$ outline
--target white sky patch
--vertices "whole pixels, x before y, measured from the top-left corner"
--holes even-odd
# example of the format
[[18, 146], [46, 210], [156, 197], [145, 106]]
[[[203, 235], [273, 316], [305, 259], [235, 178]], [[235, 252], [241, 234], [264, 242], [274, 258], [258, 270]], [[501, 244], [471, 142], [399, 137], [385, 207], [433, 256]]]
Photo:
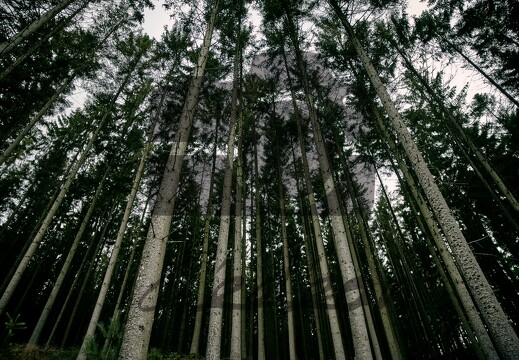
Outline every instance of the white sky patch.
[[408, 4], [408, 7], [407, 12], [409, 16], [417, 16], [421, 15], [422, 12], [428, 8], [427, 2], [426, 1], [416, 0], [410, 0]]
[[153, 3], [156, 7], [153, 9], [147, 8], [144, 12], [144, 21], [142, 25], [145, 32], [151, 37], [155, 38], [155, 40], [159, 41], [164, 30], [164, 26], [171, 28], [172, 21], [169, 13], [163, 6], [163, 0], [154, 0]]

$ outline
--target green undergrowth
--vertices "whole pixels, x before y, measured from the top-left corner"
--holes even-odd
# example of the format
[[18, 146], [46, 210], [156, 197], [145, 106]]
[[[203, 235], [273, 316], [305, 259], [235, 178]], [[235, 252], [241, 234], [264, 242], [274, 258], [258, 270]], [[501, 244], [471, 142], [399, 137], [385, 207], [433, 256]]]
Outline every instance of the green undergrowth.
[[29, 351], [26, 351], [26, 345], [11, 345], [10, 353], [6, 359], [17, 360], [75, 360], [78, 354], [79, 349], [64, 349], [52, 348], [50, 347], [46, 349], [37, 347]]
[[[79, 350], [79, 349], [38, 348], [35, 348], [30, 351], [26, 351], [26, 347], [22, 344], [18, 345], [13, 344], [8, 354], [4, 354], [4, 356], [0, 356], [1, 359], [10, 360], [76, 360]], [[201, 360], [205, 358], [195, 354], [186, 355], [175, 353], [164, 354], [159, 350], [154, 348], [149, 352], [147, 360]]]

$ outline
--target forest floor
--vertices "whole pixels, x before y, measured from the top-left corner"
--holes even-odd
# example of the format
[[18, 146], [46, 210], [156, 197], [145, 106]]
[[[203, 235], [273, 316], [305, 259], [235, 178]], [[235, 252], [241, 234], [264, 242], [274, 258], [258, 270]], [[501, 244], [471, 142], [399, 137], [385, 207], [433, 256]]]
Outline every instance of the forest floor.
[[41, 348], [36, 348], [28, 352], [25, 351], [25, 345], [11, 345], [10, 353], [6, 359], [13, 360], [61, 360], [76, 359], [78, 353], [78, 349], [67, 349], [49, 348], [45, 349]]
[[[75, 348], [71, 349], [47, 348], [47, 349], [37, 347], [28, 352], [26, 350], [26, 344], [12, 344], [8, 353], [2, 352], [0, 354], [0, 360], [76, 360], [79, 350]], [[148, 360], [200, 360], [204, 359], [203, 357], [191, 354], [192, 355], [181, 355], [174, 353], [163, 355], [156, 349], [152, 349], [148, 355]]]

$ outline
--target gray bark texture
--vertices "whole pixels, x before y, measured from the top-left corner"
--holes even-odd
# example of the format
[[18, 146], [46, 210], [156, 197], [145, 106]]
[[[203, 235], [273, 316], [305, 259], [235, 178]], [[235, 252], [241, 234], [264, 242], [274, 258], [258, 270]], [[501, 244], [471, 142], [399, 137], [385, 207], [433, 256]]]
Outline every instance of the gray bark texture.
[[[233, 171], [234, 167], [234, 150], [237, 116], [237, 99], [239, 82], [238, 79], [240, 58], [238, 48], [235, 54], [234, 69], [234, 75], [231, 106], [231, 112], [229, 128], [229, 135], [227, 151], [227, 158], [224, 179], [219, 234], [216, 253], [215, 268], [212, 291], [212, 296], [209, 321], [208, 343], [207, 346], [206, 359], [220, 360], [222, 329], [222, 322], [224, 307], [225, 286], [226, 278], [226, 267], [231, 218], [230, 214], [231, 208]], [[241, 337], [239, 333], [241, 327], [238, 318], [238, 322], [232, 320], [232, 324], [238, 327], [238, 333], [232, 331], [231, 338], [231, 350], [234, 357], [241, 352]], [[236, 238], [234, 243], [238, 245], [242, 239]], [[233, 320], [237, 314], [233, 311], [232, 316]], [[239, 290], [233, 295], [242, 294]], [[241, 256], [239, 256], [237, 261], [241, 261]], [[236, 331], [236, 327], [232, 327], [232, 330]], [[233, 308], [239, 304], [233, 304]]]
[[44, 326], [67, 274], [83, 234], [94, 211], [97, 200], [103, 188], [104, 182], [109, 172], [110, 168], [108, 167], [96, 190], [90, 205], [85, 215], [78, 231], [70, 248], [61, 270], [51, 292], [42, 312], [27, 344], [27, 350], [37, 345], [40, 336]]
[[64, 0], [56, 5], [48, 11], [41, 17], [33, 22], [4, 43], [0, 44], [0, 56], [8, 53], [15, 47], [20, 44], [23, 40], [32, 34], [36, 31], [47, 22], [67, 7], [76, 0]]
[[335, 0], [329, 0], [346, 30], [367, 73], [369, 78], [379, 97], [403, 148], [418, 178], [419, 182], [448, 241], [458, 266], [486, 324], [502, 358], [507, 359], [515, 359], [519, 353], [519, 339], [493, 292], [492, 288], [486, 279], [480, 267], [436, 183], [427, 165], [398, 112], [386, 89], [344, 14]]
[[290, 74], [285, 54], [285, 68], [287, 72], [287, 76], [291, 93], [292, 105], [294, 109], [299, 140], [301, 154], [303, 165], [304, 176], [311, 216], [311, 220], [315, 236], [317, 254], [326, 304], [326, 313], [328, 318], [331, 331], [334, 353], [337, 360], [341, 359], [345, 359], [345, 353], [338, 319], [337, 310], [332, 287], [330, 282], [331, 278], [327, 262], [322, 235], [320, 222], [315, 199], [313, 186], [311, 180], [301, 123], [300, 114], [296, 101], [295, 93], [292, 87]]
[[143, 251], [124, 334], [119, 356], [120, 360], [146, 360], [158, 295], [161, 275], [174, 206], [181, 173], [181, 169], [188, 142], [194, 115], [202, 83], [209, 52], [218, 3], [217, 1], [213, 7], [200, 52], [197, 63], [180, 118], [178, 127], [166, 165]]
[[152, 144], [148, 141], [143, 148], [138, 168], [136, 172], [133, 184], [127, 202], [125, 210], [110, 257], [110, 258], [96, 303], [77, 359], [80, 360], [86, 360], [87, 356], [86, 352], [88, 344], [88, 339], [94, 336], [105, 300], [106, 296], [118, 258], [130, 216], [144, 170], [148, 154]]

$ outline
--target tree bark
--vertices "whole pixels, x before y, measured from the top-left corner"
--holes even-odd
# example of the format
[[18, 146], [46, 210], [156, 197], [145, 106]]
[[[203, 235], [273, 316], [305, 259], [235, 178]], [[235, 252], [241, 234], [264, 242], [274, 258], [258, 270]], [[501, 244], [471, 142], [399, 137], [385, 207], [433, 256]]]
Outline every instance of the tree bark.
[[[23, 40], [32, 34], [36, 31], [47, 22], [49, 21], [76, 0], [63, 0], [48, 11], [39, 18], [5, 42], [0, 45], [0, 56], [6, 55], [8, 53], [15, 47], [20, 44]], [[83, 0], [88, 2], [90, 0]]]
[[[488, 160], [476, 146], [454, 116], [452, 112], [448, 110], [440, 96], [436, 93], [426, 80], [416, 69], [407, 57], [393, 39], [390, 40], [393, 46], [400, 55], [409, 70], [413, 73], [420, 83], [426, 90], [432, 99], [445, 115], [448, 118], [447, 125], [451, 130], [452, 135], [460, 139], [470, 150], [474, 154], [480, 165], [495, 183], [502, 194], [508, 200], [510, 204], [516, 212], [519, 212], [519, 203], [515, 197], [498, 174], [493, 168]], [[467, 158], [471, 163], [471, 165], [475, 171], [479, 174], [478, 170], [473, 164], [467, 153]], [[465, 153], [462, 143], [459, 146], [462, 152]], [[485, 179], [480, 177], [484, 183]], [[493, 189], [491, 193], [493, 195]]]
[[37, 249], [53, 219], [56, 212], [64, 199], [67, 192], [80, 168], [85, 161], [99, 133], [107, 119], [116, 101], [129, 79], [133, 71], [129, 71], [116, 93], [113, 97], [108, 108], [99, 122], [96, 129], [89, 140], [78, 159], [72, 168], [60, 190], [60, 191], [48, 213], [17, 268], [0, 301], [0, 314], [2, 314], [8, 302], [19, 282], [30, 260]]
[[287, 317], [289, 356], [290, 360], [297, 360], [294, 327], [293, 302], [292, 286], [289, 256], [287, 231], [286, 226], [285, 203], [282, 179], [282, 171], [280, 162], [279, 141], [276, 137], [277, 163], [278, 185], [278, 191], [281, 222], [281, 232], [283, 247], [283, 266], [285, 281], [285, 286], [287, 306]]
[[453, 258], [444, 242], [433, 216], [429, 210], [426, 201], [421, 194], [409, 170], [401, 158], [394, 142], [391, 138], [388, 131], [385, 126], [380, 115], [374, 107], [373, 112], [375, 117], [377, 128], [391, 152], [395, 157], [411, 194], [419, 209], [432, 236], [434, 242], [445, 265], [447, 272], [452, 280], [453, 285], [470, 322], [471, 326], [477, 337], [478, 343], [485, 355], [489, 359], [495, 359], [499, 358], [492, 342], [467, 288], [455, 263]]
[[106, 296], [118, 258], [119, 252], [121, 248], [129, 219], [140, 184], [141, 179], [144, 172], [146, 162], [151, 146], [151, 139], [149, 139], [142, 150], [142, 152], [138, 168], [135, 175], [130, 194], [128, 198], [125, 210], [110, 257], [109, 262], [94, 309], [90, 322], [77, 358], [79, 360], [86, 360], [87, 355], [86, 351], [89, 339], [93, 337], [95, 333], [100, 315], [105, 301]]
[[451, 247], [460, 269], [496, 344], [501, 356], [506, 359], [513, 359], [519, 352], [519, 340], [516, 334], [493, 292], [492, 288], [486, 279], [470, 248], [449, 208], [421, 154], [399, 114], [386, 89], [366, 53], [362, 47], [346, 17], [335, 0], [328, 0], [331, 4], [346, 30], [365, 69], [388, 115], [409, 160], [415, 172], [439, 223]]
[[119, 359], [146, 360], [157, 301], [166, 245], [169, 234], [183, 160], [186, 151], [197, 102], [209, 53], [215, 19], [218, 7], [218, 0], [213, 6], [201, 49], [199, 54], [197, 63], [180, 118], [179, 123], [164, 172], [156, 204], [152, 216], [151, 221], [140, 264], [127, 322], [124, 333]]
[[242, 119], [240, 115], [238, 126], [238, 136], [239, 140], [238, 153], [238, 158], [236, 164], [237, 173], [236, 180], [236, 200], [235, 207], [236, 211], [234, 237], [233, 280], [232, 318], [231, 349], [231, 359], [243, 359], [246, 353], [243, 348], [243, 319], [245, 315], [243, 309], [244, 298], [242, 289], [243, 285], [243, 255], [244, 251], [243, 246], [242, 228], [243, 224], [242, 220], [243, 178], [241, 159], [241, 147]]
[[29, 341], [26, 347], [26, 350], [30, 350], [36, 346], [38, 342], [41, 333], [59, 292], [73, 259], [80, 241], [92, 215], [98, 198], [101, 193], [106, 178], [110, 171], [110, 166], [109, 164], [96, 190], [91, 202], [73, 242], [57, 279], [55, 283], [38, 321], [33, 331]]
[[359, 289], [350, 251], [347, 240], [345, 227], [340, 209], [331, 166], [329, 162], [324, 143], [324, 139], [322, 135], [315, 111], [314, 101], [311, 92], [307, 72], [294, 28], [294, 24], [289, 12], [287, 12], [286, 22], [294, 50], [297, 64], [301, 78], [307, 106], [316, 144], [319, 164], [324, 185], [331, 224], [336, 246], [337, 254], [347, 300], [350, 324], [355, 351], [355, 355], [358, 359], [371, 360], [372, 356], [370, 341], [360, 296]]
[[198, 289], [196, 312], [193, 335], [190, 351], [191, 354], [199, 354], [200, 341], [202, 326], [202, 321], [205, 299], [205, 294], [207, 271], [207, 266], [210, 230], [210, 225], [212, 217], [213, 208], [212, 204], [214, 184], [214, 180], [216, 160], [216, 153], [218, 141], [219, 121], [219, 117], [216, 122], [215, 131], [214, 143], [212, 155], [212, 164], [209, 188], [208, 202], [205, 216], [204, 233], [204, 239], [202, 253], [201, 265]]
[[254, 178], [255, 222], [256, 257], [256, 276], [257, 298], [258, 333], [258, 360], [265, 360], [265, 305], [263, 274], [263, 250], [261, 212], [262, 208], [260, 198], [260, 194], [261, 190], [259, 184], [258, 155], [256, 128], [254, 131]]
[[[227, 257], [229, 233], [231, 218], [230, 214], [231, 210], [233, 172], [234, 164], [234, 151], [236, 127], [238, 110], [237, 103], [239, 84], [238, 76], [239, 72], [241, 53], [238, 45], [237, 45], [234, 62], [233, 79], [233, 86], [231, 104], [231, 112], [229, 124], [229, 136], [227, 150], [227, 155], [223, 186], [222, 205], [221, 209], [219, 233], [217, 245], [215, 264], [215, 270], [212, 289], [212, 296], [209, 319], [209, 324], [208, 341], [206, 354], [206, 358], [210, 360], [219, 360], [221, 351], [222, 326], [222, 322], [224, 307]], [[238, 318], [238, 323], [234, 322], [232, 323], [239, 328], [232, 327], [233, 330], [239, 332], [231, 337], [231, 354], [240, 358], [241, 346], [241, 336], [238, 334], [241, 329]], [[239, 244], [241, 239], [235, 239], [235, 244]], [[241, 295], [241, 292], [237, 291], [234, 295]], [[233, 310], [232, 318], [236, 315]], [[240, 255], [237, 261], [241, 261]], [[233, 279], [233, 283], [237, 281], [237, 279]], [[239, 304], [233, 304], [233, 308]]]
[[304, 140], [301, 125], [300, 113], [297, 104], [285, 52], [283, 51], [286, 72], [292, 100], [292, 104], [295, 114], [297, 128], [298, 134], [306, 188], [310, 209], [311, 219], [315, 236], [319, 266], [321, 273], [321, 279], [323, 286], [326, 305], [326, 313], [328, 317], [329, 323], [331, 329], [333, 346], [336, 360], [345, 359], [345, 354], [337, 313], [337, 309], [331, 284], [331, 277], [328, 266], [324, 246], [319, 218], [316, 205], [313, 186], [312, 186]]

